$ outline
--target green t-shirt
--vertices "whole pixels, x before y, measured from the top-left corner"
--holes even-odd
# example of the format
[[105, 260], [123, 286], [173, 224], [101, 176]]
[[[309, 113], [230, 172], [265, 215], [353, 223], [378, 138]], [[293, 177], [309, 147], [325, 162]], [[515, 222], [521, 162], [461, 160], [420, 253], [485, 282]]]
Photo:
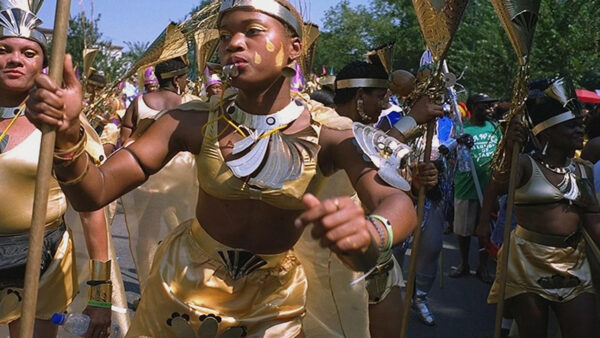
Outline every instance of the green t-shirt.
[[[470, 152], [472, 158], [475, 166], [478, 178], [483, 194], [486, 186], [490, 179], [491, 173], [491, 166], [494, 154], [502, 136], [500, 129], [493, 123], [486, 121], [484, 126], [480, 126], [472, 125], [468, 120], [464, 124], [464, 132], [473, 136], [474, 144]], [[471, 199], [478, 199], [477, 193], [474, 182], [472, 178], [471, 172], [463, 172], [457, 171], [455, 178], [455, 198], [464, 200]]]

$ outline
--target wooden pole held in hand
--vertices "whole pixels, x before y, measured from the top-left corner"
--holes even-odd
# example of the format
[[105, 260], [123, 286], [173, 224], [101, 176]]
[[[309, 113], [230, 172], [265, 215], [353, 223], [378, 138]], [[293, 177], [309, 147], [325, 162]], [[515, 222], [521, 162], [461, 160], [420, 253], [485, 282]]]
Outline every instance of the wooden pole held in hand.
[[518, 165], [521, 145], [518, 142], [514, 144], [511, 156], [511, 161], [507, 199], [507, 205], [505, 219], [503, 241], [499, 262], [501, 265], [501, 269], [502, 273], [497, 277], [500, 288], [499, 291], [499, 297], [497, 305], [495, 321], [494, 338], [501, 338], [501, 330], [504, 307], [504, 300], [506, 285], [510, 243], [510, 236], [513, 210], [514, 208], [514, 199], [517, 180]]
[[[40, 274], [41, 259], [44, 237], [44, 230], [46, 217], [50, 178], [53, 163], [53, 156], [56, 133], [54, 129], [45, 126], [42, 130], [42, 134], [35, 189], [31, 228], [30, 230], [29, 247], [24, 284], [24, 296], [21, 313], [19, 338], [33, 338]], [[62, 79], [68, 27], [71, 0], [58, 0], [57, 3], [50, 61], [50, 76], [55, 83], [62, 84]], [[53, 295], [43, 295], [49, 298]]]
[[[422, 185], [419, 190], [417, 209], [417, 226], [413, 232], [413, 238], [407, 283], [406, 286], [406, 292], [403, 307], [401, 322], [401, 338], [405, 338], [407, 333], [408, 320], [410, 311], [410, 307], [415, 287], [417, 256], [419, 248], [421, 233], [421, 226], [424, 219], [424, 209], [426, 198], [426, 188]], [[424, 153], [424, 163], [429, 163], [432, 149], [432, 142], [434, 133], [434, 129], [436, 121], [434, 120], [428, 123], [427, 128], [426, 143]]]

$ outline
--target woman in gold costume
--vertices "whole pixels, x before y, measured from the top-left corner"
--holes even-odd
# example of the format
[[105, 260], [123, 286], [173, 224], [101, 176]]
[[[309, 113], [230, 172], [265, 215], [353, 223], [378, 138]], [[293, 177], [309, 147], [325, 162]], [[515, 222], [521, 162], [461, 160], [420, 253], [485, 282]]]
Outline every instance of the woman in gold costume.
[[[578, 102], [567, 80], [561, 78], [553, 80], [541, 80], [533, 82], [527, 102], [527, 111], [533, 134], [540, 147], [534, 154], [520, 154], [518, 169], [518, 181], [515, 193], [515, 209], [518, 225], [511, 234], [505, 298], [507, 310], [515, 317], [520, 337], [546, 337], [549, 311], [553, 310], [558, 319], [563, 337], [598, 337], [600, 326], [597, 320], [598, 306], [595, 296], [596, 290], [593, 286], [583, 229], [597, 230], [600, 225], [597, 217], [599, 210], [593, 187], [593, 173], [591, 163], [573, 158], [576, 150], [582, 148], [584, 136], [583, 120]], [[518, 123], [512, 123], [508, 133], [507, 158], [513, 150], [513, 140], [523, 141], [525, 133]], [[508, 183], [508, 174], [495, 171], [493, 176], [496, 184], [506, 190]], [[488, 302], [498, 302], [499, 284], [497, 279], [490, 292]], [[499, 264], [498, 276], [503, 272]]]
[[[26, 2], [19, 8], [16, 2], [0, 2], [0, 16], [10, 19], [0, 21], [0, 128], [3, 132], [0, 137], [0, 166], [3, 202], [0, 208], [0, 319], [0, 325], [8, 325], [11, 336], [18, 336], [23, 293], [24, 275], [28, 249], [28, 236], [31, 220], [35, 181], [41, 134], [22, 114], [30, 91], [47, 60], [46, 40], [42, 33], [35, 29], [41, 22], [31, 10]], [[48, 205], [35, 328], [35, 337], [56, 337], [58, 327], [50, 323], [49, 319], [54, 313], [65, 311], [78, 291], [77, 275], [75, 271], [75, 254], [71, 231], [65, 225], [64, 217], [67, 207], [67, 201], [56, 180], [51, 179]], [[110, 323], [110, 278], [107, 248], [106, 222], [102, 211], [80, 213], [86, 236], [89, 255], [93, 259], [92, 282], [97, 283], [90, 287], [92, 297], [85, 311], [92, 318], [87, 337], [106, 337]], [[66, 164], [59, 153], [55, 158], [56, 164]], [[107, 291], [103, 298], [96, 297], [99, 290]], [[90, 126], [87, 132], [95, 133]]]
[[[313, 224], [312, 236], [333, 251], [354, 270], [369, 271], [378, 259], [378, 247], [391, 245], [406, 238], [415, 226], [416, 216], [411, 199], [403, 192], [386, 185], [376, 177], [374, 167], [363, 161], [352, 143], [352, 131], [329, 128], [326, 114], [313, 113], [302, 100], [292, 100], [290, 89], [291, 64], [301, 56], [303, 21], [296, 9], [285, 0], [229, 0], [223, 2], [217, 22], [220, 35], [218, 54], [233, 87], [239, 89], [225, 91], [220, 100], [191, 102], [169, 112], [160, 118], [132, 145], [117, 152], [98, 168], [88, 165], [84, 157], [73, 158], [73, 164], [67, 167], [54, 166], [57, 177], [74, 183], [63, 188], [78, 210], [94, 210], [141, 184], [181, 150], [197, 154], [199, 195], [195, 218], [181, 224], [160, 245], [128, 336], [187, 337], [224, 335], [228, 337], [303, 337], [301, 322], [304, 311], [306, 282], [303, 270], [291, 250], [307, 224]], [[36, 82], [37, 89], [29, 99], [27, 116], [38, 126], [44, 123], [57, 127], [57, 152], [72, 148], [85, 141], [78, 132], [79, 99], [69, 94], [79, 86], [67, 63], [63, 95], [57, 95], [58, 87], [47, 77], [40, 77]], [[332, 174], [339, 170], [345, 170], [364, 205], [375, 215], [388, 222], [374, 224], [367, 221], [363, 210], [350, 197], [336, 197], [320, 201], [309, 192], [320, 176]]]
[[[361, 61], [356, 61], [350, 63], [340, 70], [335, 81], [335, 93], [334, 102], [336, 111], [341, 115], [363, 124], [373, 124], [377, 122], [386, 101], [389, 84], [388, 79], [388, 74], [382, 66]], [[402, 314], [402, 301], [401, 288], [404, 284], [401, 268], [389, 249], [382, 251], [376, 270], [366, 277], [366, 286], [369, 296], [369, 324], [371, 337], [395, 337], [400, 335], [400, 318]], [[429, 188], [437, 185], [437, 171], [433, 163], [427, 164], [422, 163], [417, 170], [413, 170], [412, 184], [413, 190], [418, 191], [418, 184], [424, 184]], [[369, 218], [370, 222], [382, 222], [375, 218]], [[424, 98], [419, 104], [428, 104]], [[409, 114], [413, 115], [420, 111], [417, 109]], [[434, 108], [441, 112], [441, 107], [435, 106]]]

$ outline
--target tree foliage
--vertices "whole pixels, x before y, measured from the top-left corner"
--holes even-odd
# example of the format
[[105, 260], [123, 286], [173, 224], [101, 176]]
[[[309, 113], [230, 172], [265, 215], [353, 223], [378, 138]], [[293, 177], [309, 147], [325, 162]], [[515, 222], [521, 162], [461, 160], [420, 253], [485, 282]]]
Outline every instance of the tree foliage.
[[[326, 12], [314, 67], [318, 71], [323, 64], [338, 70], [351, 61], [364, 59], [364, 54], [373, 47], [394, 41], [394, 69], [415, 70], [425, 46], [411, 0], [372, 0], [368, 6], [351, 6], [348, 0], [342, 0]], [[600, 0], [543, 0], [541, 6], [539, 20], [534, 38], [531, 65], [532, 78], [553, 76], [557, 74], [569, 74], [578, 85], [592, 89], [600, 88]], [[498, 96], [509, 97], [517, 68], [517, 58], [489, 0], [470, 0], [461, 24], [448, 55], [449, 64], [452, 71], [463, 76], [459, 82], [470, 91], [482, 91]]]
[[98, 28], [98, 24], [101, 19], [101, 15], [97, 16], [92, 20], [80, 14], [70, 18], [67, 36], [67, 52], [72, 55], [74, 63], [78, 69], [82, 69], [83, 65], [83, 53], [84, 47], [91, 48], [98, 48], [99, 52], [92, 66], [95, 68], [104, 72], [109, 82], [121, 78], [131, 65], [145, 52], [149, 45], [149, 42], [124, 42], [128, 50], [122, 53], [121, 46], [114, 46], [111, 41], [104, 39], [102, 34]]

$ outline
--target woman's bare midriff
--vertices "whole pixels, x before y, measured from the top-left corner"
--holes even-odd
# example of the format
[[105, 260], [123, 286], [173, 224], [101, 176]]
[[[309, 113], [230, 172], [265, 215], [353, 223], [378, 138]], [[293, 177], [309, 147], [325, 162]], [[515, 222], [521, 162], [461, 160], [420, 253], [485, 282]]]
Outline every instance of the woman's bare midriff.
[[257, 200], [224, 200], [215, 198], [200, 189], [196, 214], [197, 219], [201, 225], [211, 237], [225, 245], [250, 251], [256, 254], [274, 254], [284, 252], [292, 248], [299, 238], [303, 230], [294, 227], [294, 220], [302, 211], [293, 211], [280, 209]]
[[569, 235], [577, 231], [579, 226], [581, 210], [579, 207], [563, 202], [559, 203], [515, 206], [515, 211], [518, 224], [527, 229], [538, 233], [556, 235]]

